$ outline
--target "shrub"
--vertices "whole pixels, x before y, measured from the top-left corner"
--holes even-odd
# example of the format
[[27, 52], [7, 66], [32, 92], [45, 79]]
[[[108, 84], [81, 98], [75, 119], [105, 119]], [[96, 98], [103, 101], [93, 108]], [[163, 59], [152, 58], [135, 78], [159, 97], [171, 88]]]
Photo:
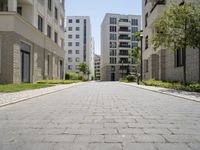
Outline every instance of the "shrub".
[[128, 82], [135, 82], [136, 81], [136, 77], [133, 75], [128, 75], [126, 78]]
[[68, 80], [82, 80], [83, 77], [77, 73], [71, 72], [66, 72], [65, 75], [65, 79]]

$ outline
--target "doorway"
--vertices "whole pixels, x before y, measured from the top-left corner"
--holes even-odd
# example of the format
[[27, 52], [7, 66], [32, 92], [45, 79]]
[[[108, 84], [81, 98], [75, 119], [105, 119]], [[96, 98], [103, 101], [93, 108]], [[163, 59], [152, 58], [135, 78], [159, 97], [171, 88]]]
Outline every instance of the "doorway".
[[24, 43], [21, 43], [21, 82], [24, 83], [30, 83], [30, 46]]
[[111, 81], [115, 81], [115, 73], [111, 73]]

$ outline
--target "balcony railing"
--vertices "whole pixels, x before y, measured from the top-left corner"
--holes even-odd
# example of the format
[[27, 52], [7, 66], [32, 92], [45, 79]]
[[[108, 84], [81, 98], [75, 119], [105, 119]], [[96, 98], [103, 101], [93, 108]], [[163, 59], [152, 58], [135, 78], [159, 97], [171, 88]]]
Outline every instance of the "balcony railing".
[[120, 40], [130, 40], [132, 38], [128, 37], [124, 37], [120, 36], [117, 38]]
[[119, 29], [119, 32], [131, 32], [131, 30], [127, 29]]
[[131, 48], [131, 46], [129, 45], [119, 45], [120, 48]]
[[152, 7], [150, 12], [152, 12], [155, 8], [157, 5], [165, 5], [166, 4], [166, 0], [154, 0], [152, 3]]

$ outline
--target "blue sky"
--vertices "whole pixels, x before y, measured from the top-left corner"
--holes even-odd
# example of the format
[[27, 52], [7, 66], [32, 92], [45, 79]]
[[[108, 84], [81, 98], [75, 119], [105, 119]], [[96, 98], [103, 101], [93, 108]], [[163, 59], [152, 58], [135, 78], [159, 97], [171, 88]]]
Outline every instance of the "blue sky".
[[65, 5], [66, 11], [66, 15], [69, 16], [90, 16], [92, 27], [92, 33], [95, 40], [95, 53], [100, 54], [100, 26], [106, 12], [107, 13], [113, 13], [128, 14], [141, 15], [142, 0], [66, 0], [66, 7]]

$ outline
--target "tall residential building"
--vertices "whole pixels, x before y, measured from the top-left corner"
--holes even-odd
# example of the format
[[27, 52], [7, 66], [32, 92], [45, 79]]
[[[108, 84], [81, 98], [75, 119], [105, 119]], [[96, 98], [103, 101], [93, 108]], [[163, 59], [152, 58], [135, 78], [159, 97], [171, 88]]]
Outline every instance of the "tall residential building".
[[64, 5], [64, 0], [1, 0], [0, 3], [0, 83], [24, 83], [35, 82], [39, 80], [48, 79], [62, 79], [64, 75], [64, 57], [65, 53], [64, 48], [64, 18], [65, 14]]
[[84, 62], [85, 63], [89, 66], [90, 72], [90, 79], [94, 74], [94, 41], [92, 37], [91, 31], [91, 27], [90, 18], [87, 16], [68, 16], [67, 18], [65, 38], [66, 43], [65, 47], [66, 55], [65, 57], [66, 61], [65, 67], [65, 71], [77, 72], [78, 73], [80, 72], [78, 68], [79, 64]]
[[135, 15], [108, 14], [105, 15], [105, 16], [101, 26], [101, 80], [108, 81], [115, 81], [126, 76], [127, 74], [133, 70], [134, 62], [133, 58], [132, 60], [129, 55], [133, 47], [138, 47], [138, 42], [134, 36], [134, 33], [140, 31], [141, 27], [141, 16]]
[[100, 55], [95, 54], [95, 80], [100, 80], [101, 78], [101, 70], [100, 72], [101, 59]]
[[[144, 29], [143, 36], [143, 77], [145, 80], [152, 79], [167, 81], [183, 81], [183, 54], [181, 49], [174, 52], [172, 50], [161, 47], [156, 51], [153, 50], [153, 46], [151, 43], [151, 38], [156, 31], [156, 30], [153, 25], [155, 21], [159, 18], [160, 14], [167, 8], [172, 1], [170, 0], [143, 0], [142, 6], [143, 8], [143, 31]], [[199, 70], [199, 61], [200, 63], [199, 53], [197, 49], [188, 48], [186, 51], [186, 55], [187, 59], [186, 58], [187, 74], [187, 82], [195, 82], [200, 81]], [[181, 4], [184, 1], [180, 0], [174, 0], [173, 3]], [[185, 2], [190, 2], [194, 3], [200, 0], [185, 0]]]

